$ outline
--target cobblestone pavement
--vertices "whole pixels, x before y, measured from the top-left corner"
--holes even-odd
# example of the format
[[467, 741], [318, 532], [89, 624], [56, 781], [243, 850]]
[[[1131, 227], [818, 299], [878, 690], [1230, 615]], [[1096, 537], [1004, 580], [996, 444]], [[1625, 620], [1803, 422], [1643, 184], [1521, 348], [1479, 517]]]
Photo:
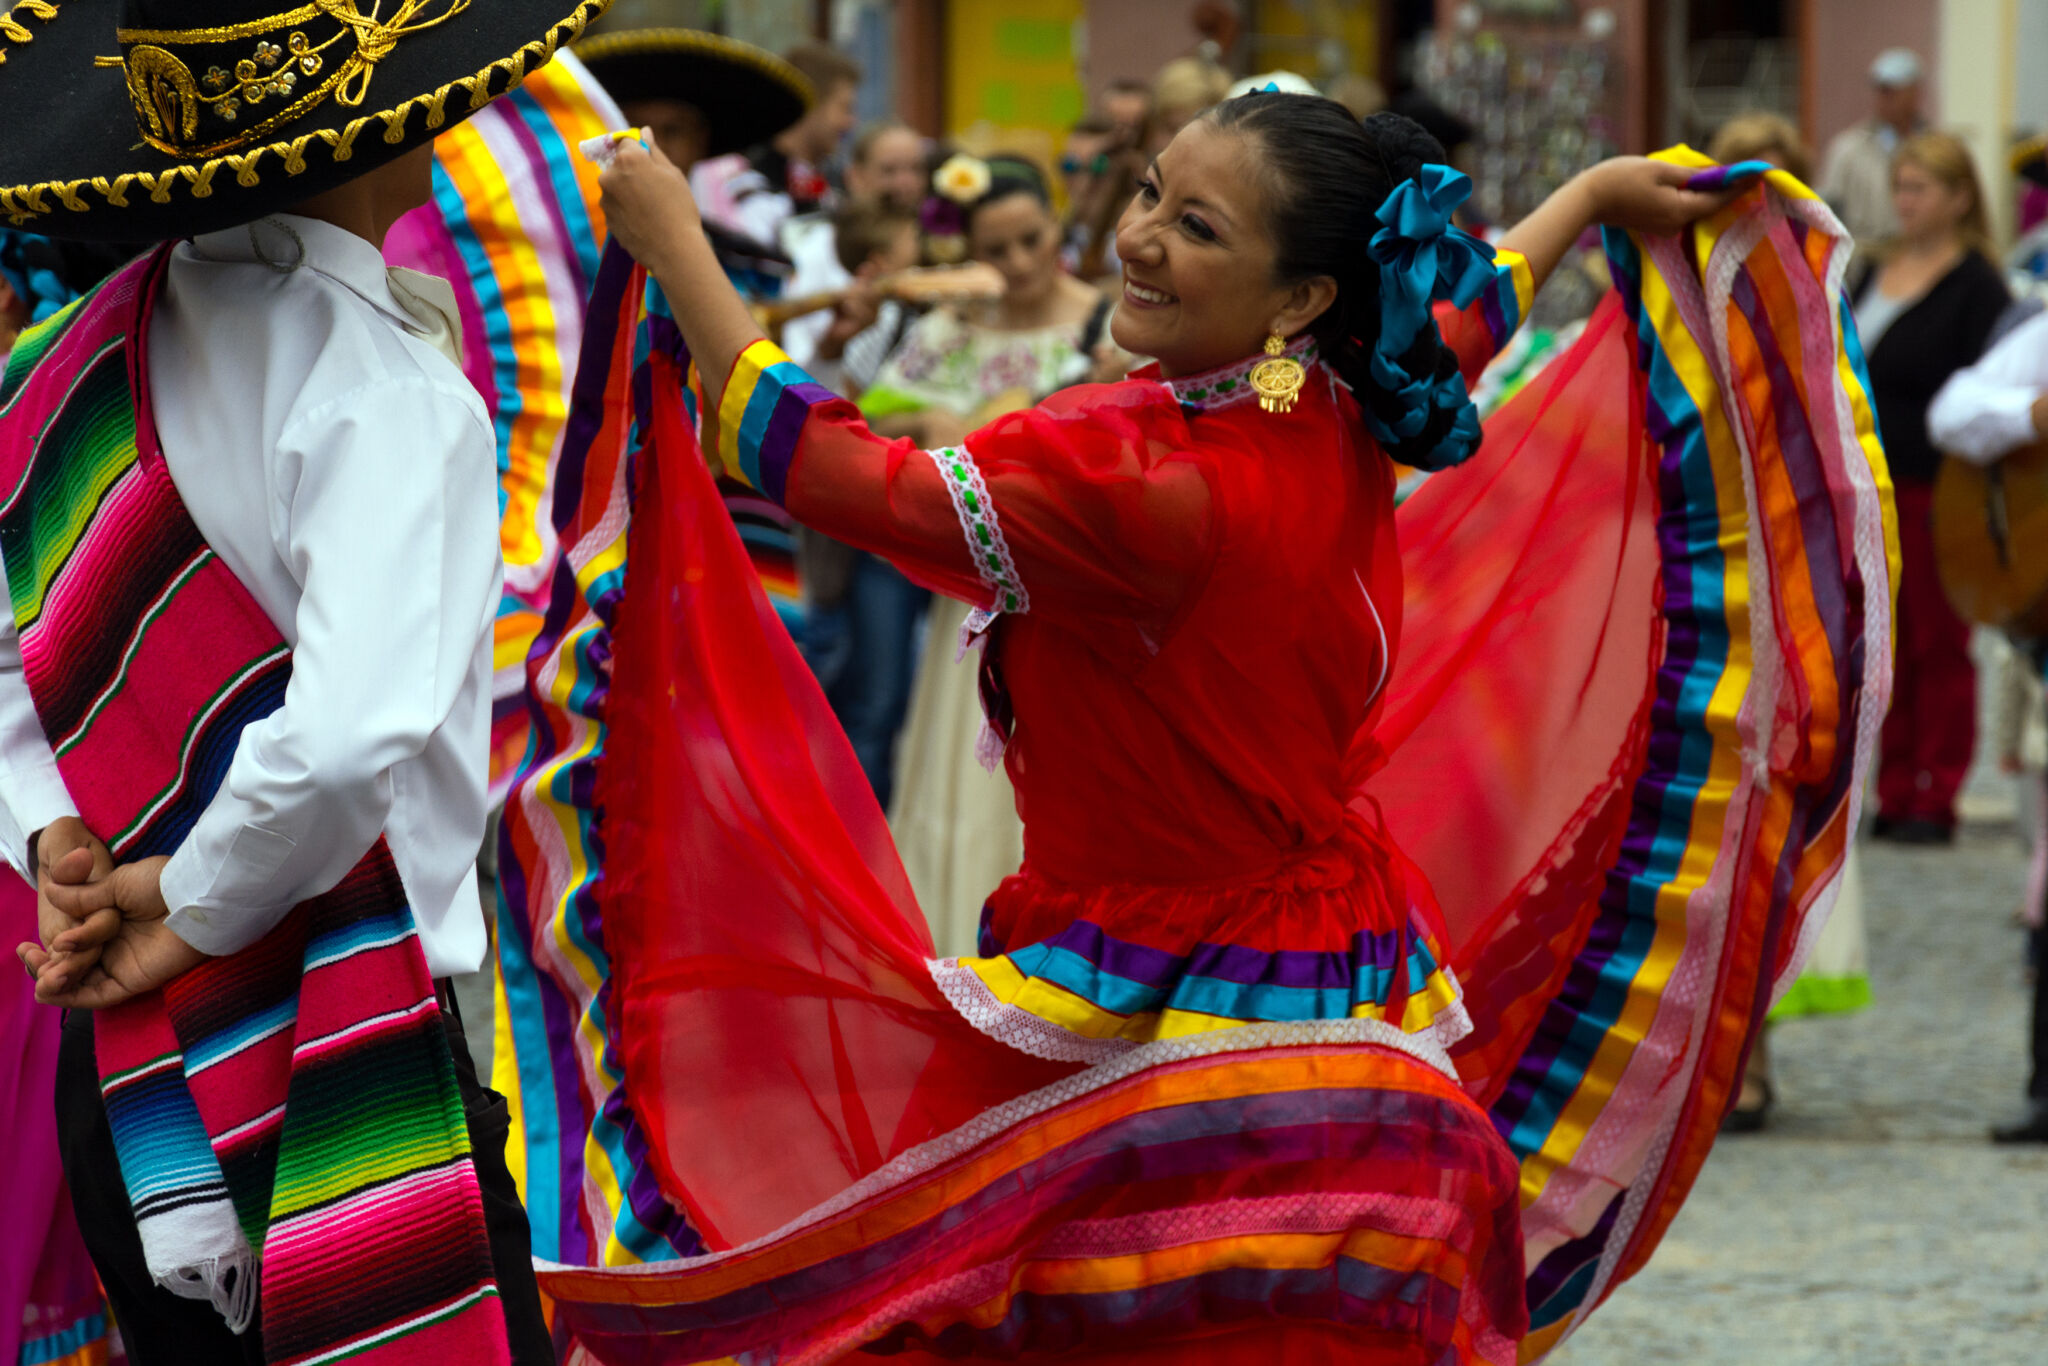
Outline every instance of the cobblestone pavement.
[[1859, 1016], [1787, 1022], [1772, 1034], [1780, 1101], [1768, 1132], [1718, 1142], [1683, 1210], [1651, 1262], [1550, 1359], [1557, 1366], [1637, 1366], [1646, 1362], [1787, 1366], [1999, 1366], [2048, 1362], [2048, 1148], [1996, 1149], [1985, 1140], [1985, 1124], [2014, 1110], [2024, 1087], [2027, 993], [2020, 974], [2021, 932], [2008, 923], [2024, 882], [2024, 860], [2009, 830], [1979, 825], [1947, 851], [1866, 845], [1864, 871], [1875, 1004]]

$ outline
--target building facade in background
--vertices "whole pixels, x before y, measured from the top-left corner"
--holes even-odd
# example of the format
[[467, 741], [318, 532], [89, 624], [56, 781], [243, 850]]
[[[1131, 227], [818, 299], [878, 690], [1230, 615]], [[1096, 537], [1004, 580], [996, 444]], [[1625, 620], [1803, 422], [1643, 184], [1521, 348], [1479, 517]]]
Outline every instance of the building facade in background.
[[1055, 163], [1067, 130], [1112, 80], [1149, 78], [1164, 62], [1210, 47], [1235, 74], [1285, 67], [1322, 82], [1347, 72], [1375, 79], [1393, 93], [1412, 80], [1479, 130], [1471, 157], [1487, 217], [1510, 220], [1583, 164], [1615, 150], [1642, 151], [1684, 140], [1703, 145], [1721, 120], [1748, 109], [1770, 109], [1794, 119], [1816, 150], [1869, 111], [1868, 66], [1887, 47], [1912, 47], [1928, 62], [1928, 116], [1969, 140], [1986, 174], [1996, 224], [2009, 231], [2012, 199], [2004, 150], [2015, 133], [2048, 128], [2048, 82], [2034, 76], [2048, 60], [2048, 0], [702, 0], [704, 25], [779, 51], [803, 37], [827, 38], [861, 59], [870, 76], [860, 98], [863, 117], [901, 116], [922, 130], [977, 151], [1012, 150]]

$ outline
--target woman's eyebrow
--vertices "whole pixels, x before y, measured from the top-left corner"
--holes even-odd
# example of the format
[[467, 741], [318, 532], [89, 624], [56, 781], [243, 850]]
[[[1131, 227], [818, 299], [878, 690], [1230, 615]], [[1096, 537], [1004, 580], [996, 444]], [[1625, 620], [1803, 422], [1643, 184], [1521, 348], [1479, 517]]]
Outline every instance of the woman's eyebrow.
[[[1233, 220], [1230, 214], [1212, 202], [1197, 197], [1189, 196], [1183, 201], [1186, 205], [1199, 208], [1219, 218], [1225, 227], [1233, 226]], [[1148, 163], [1148, 173], [1158, 188], [1163, 192], [1164, 180], [1157, 157]]]

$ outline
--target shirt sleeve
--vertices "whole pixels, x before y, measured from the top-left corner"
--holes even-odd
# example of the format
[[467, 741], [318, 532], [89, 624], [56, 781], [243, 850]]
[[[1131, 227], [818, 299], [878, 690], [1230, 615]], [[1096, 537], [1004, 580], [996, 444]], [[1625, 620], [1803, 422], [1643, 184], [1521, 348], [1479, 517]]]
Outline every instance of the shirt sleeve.
[[[272, 463], [273, 541], [301, 588], [291, 677], [282, 707], [244, 729], [225, 780], [161, 876], [171, 929], [196, 948], [214, 955], [237, 952], [265, 934], [296, 904], [330, 889], [361, 859], [385, 828], [393, 803], [393, 767], [419, 754], [452, 713], [496, 608], [500, 576], [492, 434], [472, 401], [428, 379], [405, 379], [364, 387], [309, 410], [286, 427]], [[478, 753], [478, 784], [487, 756]]]
[[822, 389], [771, 344], [761, 340], [740, 356], [722, 394], [711, 441], [718, 465], [780, 503], [800, 522], [837, 539], [892, 559], [913, 577], [951, 596], [1000, 612], [1030, 611], [1075, 623], [1098, 621], [1163, 626], [1204, 572], [1214, 549], [1211, 478], [1206, 463], [1173, 442], [1173, 424], [1157, 408], [1119, 403], [1102, 391], [1070, 390], [1035, 408], [1007, 415], [970, 435], [962, 446], [930, 451], [874, 435], [854, 406]]
[[[33, 704], [25, 678], [16, 626], [11, 612], [0, 612], [0, 856], [33, 883], [35, 874], [28, 864], [27, 843], [30, 836], [58, 818], [79, 814], [58, 772], [56, 760]], [[4, 566], [0, 566], [0, 601], [5, 594]]]
[[1468, 386], [1476, 383], [1481, 372], [1505, 347], [1526, 316], [1535, 291], [1534, 279], [1526, 260], [1519, 252], [1503, 249], [1496, 251], [1494, 277], [1478, 299], [1462, 310], [1447, 302], [1437, 304], [1434, 314], [1444, 342], [1456, 354]]
[[1990, 465], [2015, 450], [2041, 440], [2033, 424], [2032, 405], [2048, 388], [2048, 313], [2041, 314], [2013, 330], [1974, 363], [1951, 376], [1934, 398], [1928, 410], [1929, 438], [1943, 452], [1976, 464]]

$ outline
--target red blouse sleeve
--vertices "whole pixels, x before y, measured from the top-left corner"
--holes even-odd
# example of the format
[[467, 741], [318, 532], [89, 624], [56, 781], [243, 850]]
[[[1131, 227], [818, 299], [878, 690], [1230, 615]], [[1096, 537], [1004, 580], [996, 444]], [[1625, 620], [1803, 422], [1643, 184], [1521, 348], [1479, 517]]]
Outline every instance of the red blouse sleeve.
[[936, 590], [995, 611], [1031, 612], [1077, 625], [1092, 621], [1163, 627], [1207, 570], [1214, 548], [1212, 478], [1207, 464], [1189, 450], [1185, 425], [1167, 390], [1137, 382], [1067, 391], [1034, 408], [1005, 416], [969, 436], [962, 446], [929, 451], [874, 435], [853, 404], [822, 389], [770, 342], [759, 341], [740, 357], [721, 396], [708, 443], [722, 468], [778, 502], [798, 521], [834, 538], [884, 556]]
[[1468, 385], [1474, 384], [1488, 363], [1503, 349], [1524, 318], [1534, 292], [1534, 279], [1522, 254], [1504, 249], [1495, 251], [1495, 279], [1474, 303], [1461, 310], [1446, 302], [1435, 305], [1435, 319], [1446, 344], [1458, 355], [1462, 372]]

